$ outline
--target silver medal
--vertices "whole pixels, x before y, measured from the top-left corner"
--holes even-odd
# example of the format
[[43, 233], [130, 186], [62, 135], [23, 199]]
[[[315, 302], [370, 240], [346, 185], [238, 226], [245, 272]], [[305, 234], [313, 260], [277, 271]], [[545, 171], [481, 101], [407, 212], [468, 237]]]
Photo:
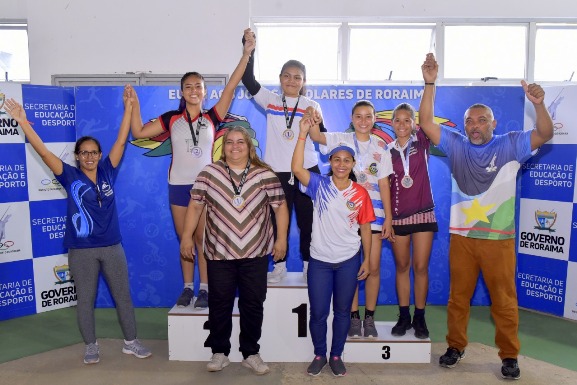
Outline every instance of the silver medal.
[[191, 151], [192, 155], [197, 158], [199, 158], [201, 157], [203, 152], [201, 148], [197, 146], [194, 146]]
[[412, 187], [413, 183], [413, 179], [408, 175], [405, 175], [402, 179], [401, 183], [404, 188], [408, 188]]

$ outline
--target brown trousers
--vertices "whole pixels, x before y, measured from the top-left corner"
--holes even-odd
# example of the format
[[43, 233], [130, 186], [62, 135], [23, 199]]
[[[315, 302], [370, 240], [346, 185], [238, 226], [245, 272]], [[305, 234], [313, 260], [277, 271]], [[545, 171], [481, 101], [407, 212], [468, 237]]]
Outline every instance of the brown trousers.
[[496, 326], [495, 343], [498, 348], [500, 358], [517, 358], [520, 350], [520, 343], [518, 337], [518, 327], [519, 323], [515, 276], [516, 266], [515, 239], [499, 240], [489, 240], [470, 238], [451, 233], [449, 258], [450, 268], [450, 292], [448, 304], [448, 333], [446, 339], [449, 346], [462, 351], [468, 345], [467, 330], [470, 313], [470, 303], [481, 271], [491, 298], [491, 314]]

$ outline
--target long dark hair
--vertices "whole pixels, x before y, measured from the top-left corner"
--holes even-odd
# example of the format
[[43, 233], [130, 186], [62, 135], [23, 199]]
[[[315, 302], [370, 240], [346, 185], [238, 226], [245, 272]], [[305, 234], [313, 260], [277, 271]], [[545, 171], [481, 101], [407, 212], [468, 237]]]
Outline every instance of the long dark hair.
[[[185, 81], [190, 77], [194, 77], [199, 78], [202, 82], [204, 88], [206, 92], [206, 86], [204, 77], [201, 74], [197, 72], [187, 72], [182, 76], [181, 81], [181, 91], [183, 91]], [[186, 102], [183, 96], [181, 96], [178, 110], [182, 112], [186, 107]]]

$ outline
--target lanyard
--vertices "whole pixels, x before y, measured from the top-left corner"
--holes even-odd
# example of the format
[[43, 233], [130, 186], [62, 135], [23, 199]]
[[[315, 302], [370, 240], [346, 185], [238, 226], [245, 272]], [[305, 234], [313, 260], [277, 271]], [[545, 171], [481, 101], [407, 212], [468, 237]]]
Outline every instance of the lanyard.
[[282, 99], [287, 129], [291, 129], [293, 121], [297, 108], [298, 104], [300, 100], [300, 95], [299, 95], [296, 103], [289, 120], [288, 112], [288, 108], [286, 102], [285, 96], [283, 94]]
[[240, 196], [242, 188], [243, 188], [250, 166], [250, 157], [243, 173], [238, 187], [236, 185], [234, 182], [230, 169], [227, 163], [225, 161], [225, 167], [230, 177], [232, 186], [235, 194], [235, 196]]
[[369, 152], [370, 151], [371, 139], [370, 134], [369, 137], [369, 141], [367, 153], [363, 154], [361, 154], [356, 134], [355, 132], [353, 135], [356, 153], [358, 156], [358, 163], [362, 172], [364, 172], [364, 163], [365, 159]]
[[409, 176], [410, 152], [411, 147], [413, 139], [412, 134], [408, 142], [405, 147], [407, 148], [407, 155], [405, 158], [404, 150], [399, 144], [397, 139], [395, 147], [397, 147], [398, 152], [399, 151], [403, 166], [404, 171], [404, 175]]
[[201, 121], [202, 111], [199, 115], [197, 119], [196, 136], [193, 128], [191, 120], [191, 117], [188, 111], [188, 110], [185, 109], [186, 113], [188, 119], [187, 120], [189, 126], [193, 141], [195, 147], [198, 146], [200, 129], [201, 124], [200, 119]]

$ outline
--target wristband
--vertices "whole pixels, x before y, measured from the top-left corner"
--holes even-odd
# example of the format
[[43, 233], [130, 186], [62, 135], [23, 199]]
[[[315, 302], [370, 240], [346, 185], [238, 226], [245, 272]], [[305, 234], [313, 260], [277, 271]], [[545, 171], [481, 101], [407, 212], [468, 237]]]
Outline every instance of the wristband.
[[428, 85], [435, 85], [435, 83], [430, 82], [426, 82], [423, 84]]
[[305, 138], [299, 137], [298, 136], [298, 140], [301, 140], [306, 141], [306, 136]]

